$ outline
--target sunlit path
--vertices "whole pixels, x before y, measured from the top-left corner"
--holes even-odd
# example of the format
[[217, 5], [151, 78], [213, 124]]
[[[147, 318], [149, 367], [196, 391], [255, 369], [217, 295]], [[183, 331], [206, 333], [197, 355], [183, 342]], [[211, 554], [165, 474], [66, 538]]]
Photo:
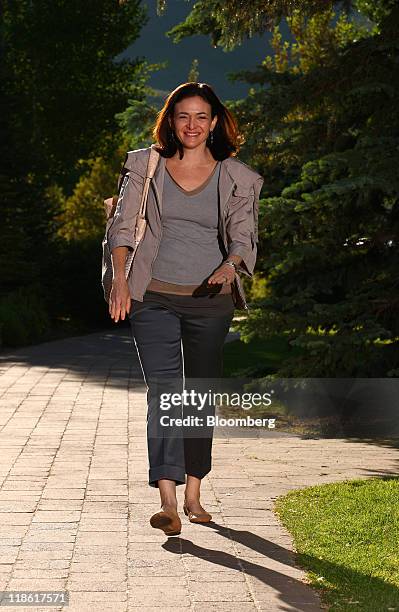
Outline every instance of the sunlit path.
[[[148, 519], [159, 507], [157, 491], [147, 486], [146, 410], [144, 385], [127, 328], [23, 348], [1, 355], [0, 394], [0, 590], [69, 590], [70, 598], [69, 612], [92, 610], [126, 611], [135, 609], [214, 610], [320, 611], [318, 598], [303, 581], [303, 572], [294, 566], [290, 538], [272, 512], [273, 499], [292, 488], [397, 470], [396, 450], [341, 440], [303, 440], [298, 437], [234, 438], [214, 438], [213, 470], [204, 483], [201, 500], [214, 517], [209, 526], [191, 525], [182, 513], [182, 536], [166, 539], [161, 532], [151, 529]], [[180, 511], [182, 507], [183, 489], [178, 488]]]

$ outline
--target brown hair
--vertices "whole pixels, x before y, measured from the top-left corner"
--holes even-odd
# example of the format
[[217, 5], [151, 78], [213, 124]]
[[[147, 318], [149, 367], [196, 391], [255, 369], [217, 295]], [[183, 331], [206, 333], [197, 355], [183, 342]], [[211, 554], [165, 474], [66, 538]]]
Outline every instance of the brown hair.
[[179, 149], [179, 156], [182, 160], [184, 153], [182, 143], [175, 137], [168, 119], [173, 117], [175, 104], [183, 99], [188, 97], [199, 96], [211, 105], [211, 118], [218, 117], [213, 133], [213, 143], [211, 144], [208, 136], [206, 143], [215, 159], [222, 160], [228, 157], [237, 155], [240, 147], [245, 141], [243, 137], [239, 132], [236, 120], [232, 114], [223, 104], [213, 90], [211, 86], [205, 83], [187, 82], [175, 88], [167, 97], [163, 107], [157, 114], [157, 120], [153, 129], [152, 135], [158, 146], [156, 148], [163, 157], [172, 157]]

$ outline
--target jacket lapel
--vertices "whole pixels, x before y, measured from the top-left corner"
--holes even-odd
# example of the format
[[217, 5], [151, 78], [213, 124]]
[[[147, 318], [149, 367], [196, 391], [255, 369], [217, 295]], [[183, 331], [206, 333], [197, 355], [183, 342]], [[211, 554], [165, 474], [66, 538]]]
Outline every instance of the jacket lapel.
[[221, 221], [224, 217], [224, 212], [227, 205], [234, 186], [234, 180], [228, 170], [228, 166], [226, 163], [227, 160], [223, 160], [221, 164], [220, 170], [219, 181], [219, 218]]
[[151, 182], [155, 193], [156, 205], [160, 218], [162, 215], [162, 200], [163, 188], [165, 172], [165, 164], [166, 158], [160, 156], [158, 162], [153, 178]]

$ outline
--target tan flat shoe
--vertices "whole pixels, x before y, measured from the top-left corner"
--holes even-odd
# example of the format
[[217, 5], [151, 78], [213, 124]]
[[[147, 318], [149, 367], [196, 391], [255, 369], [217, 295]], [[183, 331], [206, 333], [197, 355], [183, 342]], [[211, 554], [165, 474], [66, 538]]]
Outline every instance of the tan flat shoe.
[[186, 504], [187, 503], [184, 503], [183, 508], [184, 514], [188, 517], [190, 522], [195, 523], [207, 523], [211, 521], [212, 519], [212, 515], [204, 510], [204, 511], [199, 513], [190, 511]]
[[161, 510], [153, 515], [150, 519], [150, 523], [153, 528], [160, 529], [164, 531], [165, 535], [170, 536], [179, 535], [181, 532], [181, 521], [177, 513], [173, 513], [169, 511], [165, 511]]

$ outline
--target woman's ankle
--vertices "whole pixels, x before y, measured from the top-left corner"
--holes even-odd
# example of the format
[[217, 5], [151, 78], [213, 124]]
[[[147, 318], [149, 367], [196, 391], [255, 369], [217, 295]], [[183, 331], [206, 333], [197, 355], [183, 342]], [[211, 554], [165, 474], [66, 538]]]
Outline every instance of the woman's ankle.
[[201, 495], [193, 493], [195, 494], [184, 495], [184, 502], [187, 506], [188, 505], [191, 503], [199, 503], [200, 499], [200, 496]]
[[172, 481], [166, 479], [162, 479], [158, 481], [159, 492], [161, 503], [161, 508], [176, 509], [177, 511], [176, 483]]
[[171, 499], [163, 500], [161, 498], [161, 507], [164, 509], [173, 509], [177, 510], [177, 500], [169, 500]]
[[190, 503], [194, 503], [198, 504], [200, 499], [200, 493], [201, 479], [190, 475], [188, 475], [187, 478], [186, 486], [184, 491], [185, 503], [189, 504]]

